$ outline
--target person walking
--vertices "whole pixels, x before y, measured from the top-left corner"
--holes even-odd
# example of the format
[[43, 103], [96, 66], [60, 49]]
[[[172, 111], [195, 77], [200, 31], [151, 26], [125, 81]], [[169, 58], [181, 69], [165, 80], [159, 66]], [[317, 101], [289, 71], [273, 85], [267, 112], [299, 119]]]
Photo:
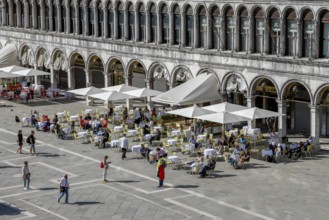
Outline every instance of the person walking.
[[103, 177], [103, 182], [108, 182], [107, 178], [106, 180], [107, 174], [107, 172], [109, 168], [109, 164], [112, 162], [108, 161], [110, 162], [107, 161], [108, 157], [107, 155], [105, 156], [104, 157], [103, 162], [104, 166]]
[[18, 131], [17, 140], [18, 146], [19, 146], [16, 152], [17, 153], [22, 154], [23, 140], [22, 130], [20, 130]]
[[161, 155], [160, 154], [159, 159], [157, 165], [157, 171], [158, 171], [157, 175], [159, 179], [159, 183], [158, 187], [163, 187], [163, 184], [165, 177], [166, 160], [167, 155], [166, 152], [163, 156]]
[[30, 180], [31, 173], [30, 173], [28, 165], [28, 161], [24, 161], [24, 165], [22, 169], [22, 176], [24, 184], [24, 190], [29, 190]]
[[30, 135], [28, 136], [27, 141], [27, 142], [30, 146], [30, 154], [31, 156], [36, 155], [37, 155], [35, 149], [35, 139], [36, 139], [34, 135], [34, 133], [35, 135], [34, 130], [32, 130]]
[[122, 159], [123, 161], [126, 157], [126, 153], [129, 145], [128, 140], [126, 137], [126, 134], [123, 134], [123, 136], [120, 140], [122, 152]]
[[60, 183], [59, 187], [60, 191], [60, 194], [57, 200], [58, 203], [60, 203], [61, 198], [65, 195], [65, 203], [68, 204], [69, 191], [69, 187], [68, 176], [67, 174], [64, 174], [62, 178], [60, 179]]

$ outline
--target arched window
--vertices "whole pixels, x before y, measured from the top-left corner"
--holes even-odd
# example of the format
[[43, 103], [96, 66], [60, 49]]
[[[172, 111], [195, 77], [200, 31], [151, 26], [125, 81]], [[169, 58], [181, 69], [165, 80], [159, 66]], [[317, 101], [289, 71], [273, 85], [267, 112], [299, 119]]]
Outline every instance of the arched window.
[[3, 6], [1, 0], [0, 2], [0, 26], [2, 26], [2, 8]]
[[124, 33], [124, 11], [123, 4], [120, 2], [118, 5], [117, 9], [118, 17], [118, 29], [117, 27], [118, 33], [118, 39], [123, 39]]
[[141, 3], [139, 7], [138, 13], [139, 17], [138, 20], [139, 18], [139, 41], [145, 42], [146, 31], [145, 26], [145, 9], [143, 4]]
[[69, 33], [75, 33], [75, 19], [76, 15], [74, 2], [75, 1], [71, 0], [70, 7], [69, 5], [70, 22]]
[[160, 40], [161, 42], [166, 44], [169, 43], [169, 20], [168, 9], [167, 5], [163, 4], [161, 10], [161, 25], [162, 35], [158, 37], [162, 38]]
[[135, 33], [135, 20], [134, 7], [132, 3], [129, 3], [128, 10], [128, 39], [126, 40], [133, 40], [135, 36], [134, 31]]
[[88, 16], [89, 20], [88, 25], [88, 35], [91, 36], [89, 35], [93, 36], [94, 34], [94, 14], [93, 1], [90, 1], [89, 3], [88, 12]]
[[154, 4], [152, 4], [150, 8], [150, 42], [152, 43], [156, 42], [157, 36], [157, 17], [156, 8]]
[[210, 48], [213, 49], [220, 49], [220, 42], [221, 24], [221, 20], [219, 11], [218, 7], [214, 6], [211, 10], [210, 17], [211, 15], [211, 22], [210, 22], [212, 30], [211, 33], [211, 41]]
[[320, 41], [319, 39], [320, 44], [319, 46], [320, 52], [319, 54], [320, 58], [329, 58], [329, 11], [325, 10], [326, 11], [322, 12], [320, 19]]
[[255, 23], [254, 33], [255, 37], [253, 38], [254, 40], [254, 51], [252, 52], [259, 53], [263, 53], [264, 51], [264, 43], [265, 25], [265, 18], [264, 11], [261, 9], [259, 8], [255, 10], [254, 17], [254, 25]]
[[174, 14], [173, 12], [174, 19], [173, 17], [174, 23], [174, 29], [173, 44], [175, 45], [179, 45], [181, 42], [181, 16], [180, 9], [178, 5], [177, 4], [174, 8]]
[[66, 28], [66, 14], [67, 16], [65, 2], [64, 0], [61, 6], [61, 28], [60, 32], [65, 32]]
[[12, 2], [13, 6], [13, 26], [16, 27], [17, 27], [17, 7], [16, 2]]
[[198, 46], [201, 48], [205, 48], [207, 43], [207, 19], [205, 7], [201, 6], [198, 11], [198, 15], [199, 25], [198, 30], [199, 28], [198, 39]]
[[107, 36], [111, 38], [113, 38], [114, 34], [114, 17], [113, 6], [110, 1], [107, 8], [108, 18], [108, 31]]
[[311, 48], [315, 46], [313, 45], [312, 44], [312, 39], [314, 39], [314, 16], [312, 11], [311, 10], [307, 10], [303, 13], [303, 17], [302, 22], [303, 22], [302, 26], [303, 28], [302, 35], [302, 57], [307, 57], [311, 58], [312, 56], [311, 52]]
[[41, 29], [41, 22], [42, 18], [41, 13], [41, 8], [40, 4], [37, 4], [37, 22], [36, 29]]
[[58, 17], [57, 10], [57, 6], [55, 2], [54, 1], [52, 5], [53, 17], [53, 31], [57, 31], [58, 29]]
[[279, 44], [280, 46], [280, 36], [281, 28], [280, 15], [278, 10], [276, 9], [272, 9], [269, 15], [269, 36], [270, 34], [269, 39], [269, 54], [273, 54], [273, 55], [277, 54], [278, 55], [280, 53], [279, 48], [280, 50]]
[[9, 16], [9, 6], [10, 6], [8, 1], [6, 1], [5, 13], [6, 21], [6, 26], [9, 26], [9, 20], [10, 22], [9, 18], [10, 14]]
[[77, 34], [83, 35], [85, 33], [84, 20], [84, 13], [85, 15], [83, 1], [81, 1], [79, 7], [79, 33]]
[[100, 37], [104, 36], [104, 15], [103, 8], [101, 0], [98, 4], [98, 31], [97, 36]]
[[239, 51], [242, 51], [247, 52], [248, 50], [248, 45], [249, 27], [249, 23], [248, 12], [246, 8], [245, 7], [240, 10], [239, 19], [239, 24], [240, 22], [239, 29]]
[[285, 55], [292, 56], [296, 56], [296, 46], [297, 40], [296, 42], [297, 36], [298, 25], [297, 27], [296, 13], [295, 10], [291, 9], [289, 11], [288, 9], [286, 20], [286, 43], [285, 47], [286, 51], [285, 50]]
[[[45, 7], [45, 20], [46, 24], [45, 27], [46, 31], [49, 31], [50, 29], [50, 9], [48, 4], [46, 4]], [[23, 28], [25, 23], [24, 20], [24, 16], [22, 16], [22, 26]], [[21, 10], [22, 12], [25, 10]]]
[[192, 47], [193, 43], [194, 24], [193, 11], [192, 7], [191, 6], [187, 6], [186, 11], [186, 16], [185, 14], [186, 22], [186, 46], [188, 47]]
[[226, 45], [225, 49], [233, 51], [234, 47], [234, 36], [236, 25], [235, 26], [234, 12], [232, 8], [230, 7], [228, 7], [225, 14], [225, 45]]

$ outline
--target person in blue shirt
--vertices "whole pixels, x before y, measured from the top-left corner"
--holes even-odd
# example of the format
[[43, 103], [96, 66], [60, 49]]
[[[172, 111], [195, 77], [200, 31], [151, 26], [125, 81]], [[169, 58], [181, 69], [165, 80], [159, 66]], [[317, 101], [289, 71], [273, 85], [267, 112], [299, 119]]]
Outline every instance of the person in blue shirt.
[[199, 144], [196, 140], [194, 135], [192, 135], [190, 139], [189, 138], [188, 142], [195, 145], [195, 149], [197, 149], [199, 145]]

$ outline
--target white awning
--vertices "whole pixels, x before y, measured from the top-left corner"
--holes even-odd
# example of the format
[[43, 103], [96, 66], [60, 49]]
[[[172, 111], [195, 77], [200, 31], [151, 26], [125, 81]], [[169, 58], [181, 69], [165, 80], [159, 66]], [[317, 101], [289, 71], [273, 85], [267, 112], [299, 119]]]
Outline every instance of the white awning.
[[12, 44], [8, 44], [0, 50], [0, 67], [3, 67], [17, 64], [17, 54], [16, 47]]
[[211, 74], [200, 74], [200, 75], [162, 94], [152, 98], [152, 101], [166, 104], [179, 105], [187, 105], [207, 102], [212, 101], [219, 100], [220, 97], [218, 91], [218, 82], [215, 76]]

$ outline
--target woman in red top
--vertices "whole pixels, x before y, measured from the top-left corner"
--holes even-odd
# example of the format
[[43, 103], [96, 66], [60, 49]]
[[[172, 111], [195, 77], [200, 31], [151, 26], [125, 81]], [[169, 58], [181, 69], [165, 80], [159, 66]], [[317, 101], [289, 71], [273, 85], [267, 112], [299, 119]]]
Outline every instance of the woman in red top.
[[83, 121], [81, 114], [79, 117], [79, 122], [80, 128], [83, 128], [84, 126], [84, 119]]
[[103, 123], [103, 128], [107, 128], [108, 124], [108, 120], [105, 118], [104, 117], [103, 121], [102, 125]]

